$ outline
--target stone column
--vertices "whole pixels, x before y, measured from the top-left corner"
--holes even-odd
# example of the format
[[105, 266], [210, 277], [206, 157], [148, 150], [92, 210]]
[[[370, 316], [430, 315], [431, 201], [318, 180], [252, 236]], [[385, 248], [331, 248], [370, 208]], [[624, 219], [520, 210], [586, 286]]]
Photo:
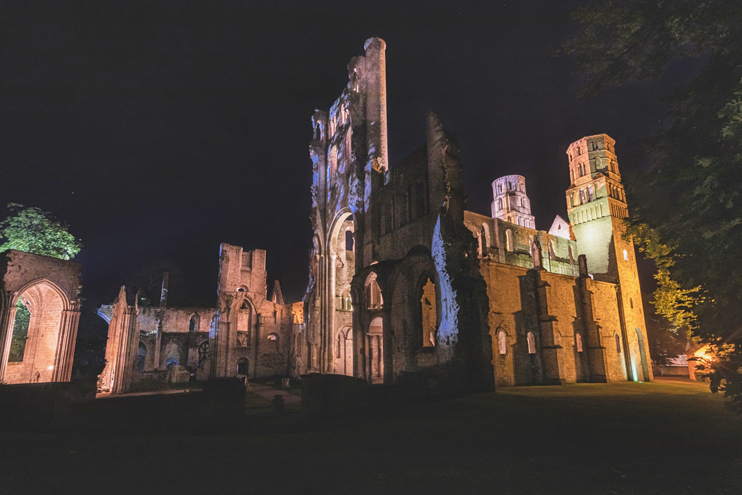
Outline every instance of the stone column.
[[8, 293], [0, 292], [1, 301], [0, 302], [0, 382], [4, 379], [8, 361], [14, 321], [15, 320], [16, 308], [12, 306], [12, 301], [14, 297], [15, 293]]
[[334, 345], [336, 332], [335, 325], [336, 299], [337, 258], [337, 254], [331, 254], [329, 258], [329, 266], [330, 272], [328, 292], [328, 306], [329, 312], [327, 322], [328, 320], [326, 343], [326, 373], [335, 373]]
[[158, 317], [157, 324], [157, 333], [155, 342], [154, 355], [154, 369], [158, 371], [161, 367], [160, 357], [161, 351], [162, 335], [163, 331], [162, 324], [162, 319]]
[[72, 303], [72, 309], [63, 311], [59, 327], [56, 351], [54, 365], [51, 382], [65, 382], [70, 381], [80, 314], [79, 303]]
[[386, 300], [385, 298], [384, 311], [381, 315], [383, 324], [382, 346], [380, 350], [382, 354], [382, 361], [384, 366], [383, 375], [383, 383], [391, 383], [394, 381], [393, 358], [393, 342], [391, 332], [391, 312], [389, 308], [391, 303], [385, 301], [391, 301], [391, 293]]
[[[543, 367], [543, 374], [544, 382], [548, 384], [561, 384], [565, 379], [563, 371], [564, 367], [560, 360], [560, 356], [561, 344], [556, 342], [554, 331], [554, 324], [555, 318], [549, 314], [548, 301], [546, 291], [549, 284], [541, 279], [539, 270], [536, 270], [535, 279], [535, 290], [538, 309], [538, 315], [541, 350]], [[540, 249], [537, 245], [535, 249]]]
[[580, 275], [577, 281], [578, 292], [580, 301], [579, 315], [586, 338], [588, 347], [589, 377], [589, 381], [603, 383], [607, 381], [605, 347], [603, 344], [600, 329], [594, 318], [594, 312], [592, 302], [592, 293], [588, 287], [588, 280], [591, 280], [588, 274], [585, 254], [578, 257], [578, 263]]
[[122, 316], [122, 330], [119, 348], [116, 359], [117, 359], [116, 373], [113, 382], [112, 393], [127, 393], [130, 389], [131, 381], [136, 353], [138, 349], [139, 339], [139, 334], [136, 323], [137, 323], [138, 307], [134, 306], [126, 306]]

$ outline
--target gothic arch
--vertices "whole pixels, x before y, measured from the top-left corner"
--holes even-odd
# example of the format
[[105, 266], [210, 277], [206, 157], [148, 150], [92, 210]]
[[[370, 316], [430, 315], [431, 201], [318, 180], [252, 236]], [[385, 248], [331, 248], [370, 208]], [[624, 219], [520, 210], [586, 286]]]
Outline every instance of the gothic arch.
[[[79, 302], [70, 300], [69, 295], [54, 282], [46, 278], [37, 278], [24, 284], [16, 291], [4, 293], [4, 299], [8, 305], [3, 312], [7, 312], [7, 318], [0, 331], [0, 342], [5, 342], [0, 351], [0, 378], [9, 383], [49, 382], [68, 381], [70, 377], [79, 315]], [[22, 297], [27, 318], [23, 318], [17, 312]], [[17, 345], [11, 353], [14, 339]]]
[[56, 284], [50, 280], [45, 278], [38, 278], [40, 279], [35, 279], [25, 284], [15, 292], [12, 298], [10, 308], [16, 305], [19, 299], [24, 293], [38, 285], [46, 285], [59, 295], [63, 303], [63, 310], [65, 311], [74, 310], [73, 306], [67, 293]]

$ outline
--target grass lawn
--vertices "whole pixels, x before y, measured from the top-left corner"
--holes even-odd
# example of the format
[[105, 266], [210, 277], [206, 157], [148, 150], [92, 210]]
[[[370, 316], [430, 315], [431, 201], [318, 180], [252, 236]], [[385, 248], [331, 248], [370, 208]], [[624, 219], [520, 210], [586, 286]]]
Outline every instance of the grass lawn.
[[707, 384], [656, 382], [652, 383], [586, 384], [547, 387], [521, 387], [438, 402], [418, 404], [323, 422], [307, 423], [292, 415], [246, 418], [252, 424], [229, 435], [199, 435], [197, 431], [183, 431], [182, 435], [92, 435], [3, 433], [0, 439], [0, 493], [254, 494], [508, 494], [568, 493], [573, 494], [742, 494], [742, 419], [723, 409], [723, 399], [708, 392]]

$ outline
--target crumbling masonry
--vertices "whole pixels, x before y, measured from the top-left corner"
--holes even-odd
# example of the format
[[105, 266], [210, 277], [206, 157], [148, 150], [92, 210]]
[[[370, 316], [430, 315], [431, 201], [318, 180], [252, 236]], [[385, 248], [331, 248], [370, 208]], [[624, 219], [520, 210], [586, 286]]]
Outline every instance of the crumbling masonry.
[[633, 244], [621, 238], [627, 211], [612, 139], [604, 134], [586, 137], [570, 145], [568, 153], [572, 183], [567, 192], [569, 223], [557, 215], [549, 232], [536, 231], [523, 176], [511, 175], [493, 181], [492, 218], [466, 211], [457, 138], [444, 130], [436, 114], [428, 115], [426, 143], [391, 168], [387, 156], [385, 41], [373, 37], [365, 43], [365, 55], [353, 58], [348, 67], [349, 83], [328, 112], [316, 111], [312, 118], [313, 136], [310, 147], [313, 171], [311, 218], [314, 232], [303, 330], [296, 333], [297, 371], [351, 375], [375, 383], [393, 383], [404, 373], [457, 375], [478, 389], [490, 389], [495, 382], [499, 385], [652, 379]]

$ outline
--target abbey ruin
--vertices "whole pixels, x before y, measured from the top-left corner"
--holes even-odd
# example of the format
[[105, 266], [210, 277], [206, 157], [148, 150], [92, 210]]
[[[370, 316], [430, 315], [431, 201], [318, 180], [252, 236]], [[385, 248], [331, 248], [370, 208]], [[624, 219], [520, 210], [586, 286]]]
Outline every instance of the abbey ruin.
[[[211, 377], [297, 377], [311, 373], [353, 376], [370, 384], [395, 384], [401, 377], [454, 378], [459, 387], [474, 390], [492, 390], [495, 386], [652, 380], [645, 325], [633, 243], [622, 238], [627, 207], [613, 141], [606, 133], [582, 137], [566, 149], [571, 181], [566, 190], [568, 221], [556, 216], [549, 231], [536, 230], [524, 177], [512, 174], [493, 181], [491, 216], [467, 211], [458, 140], [432, 112], [427, 117], [425, 142], [397, 164], [388, 163], [385, 42], [375, 37], [365, 41], [365, 53], [349, 61], [347, 86], [328, 111], [315, 110], [309, 147], [313, 177], [311, 186], [313, 243], [309, 259], [309, 281], [303, 301], [285, 302], [277, 281], [269, 295], [265, 263], [268, 252], [221, 244], [217, 298], [213, 308], [168, 308], [165, 288], [159, 307], [139, 307], [135, 295], [122, 288], [116, 301], [99, 312], [109, 324], [105, 369], [98, 382], [101, 393], [124, 393], [136, 382], [205, 380]], [[24, 253], [11, 252], [4, 266], [0, 304], [0, 379], [23, 382], [69, 380], [79, 304], [76, 300], [80, 266], [70, 263], [38, 263]], [[30, 312], [29, 340], [21, 360], [10, 354], [10, 341], [19, 304]], [[43, 268], [45, 274], [33, 274], [30, 266]]]
[[387, 155], [385, 41], [373, 37], [365, 43], [365, 55], [350, 60], [348, 85], [328, 112], [315, 111], [310, 151], [313, 169], [312, 212], [314, 240], [310, 263], [310, 281], [305, 300], [306, 332], [295, 345], [302, 350], [301, 372], [338, 373], [363, 378], [372, 383], [392, 383], [403, 373], [460, 374], [481, 389], [509, 385], [651, 379], [644, 321], [633, 244], [622, 239], [623, 219], [628, 215], [612, 138], [604, 134], [585, 137], [572, 144], [567, 151], [572, 183], [566, 193], [570, 223], [557, 216], [549, 232], [536, 231], [523, 176], [511, 175], [493, 181], [492, 217], [466, 211], [458, 142], [432, 112], [427, 119], [427, 141], [400, 162], [390, 167]]

